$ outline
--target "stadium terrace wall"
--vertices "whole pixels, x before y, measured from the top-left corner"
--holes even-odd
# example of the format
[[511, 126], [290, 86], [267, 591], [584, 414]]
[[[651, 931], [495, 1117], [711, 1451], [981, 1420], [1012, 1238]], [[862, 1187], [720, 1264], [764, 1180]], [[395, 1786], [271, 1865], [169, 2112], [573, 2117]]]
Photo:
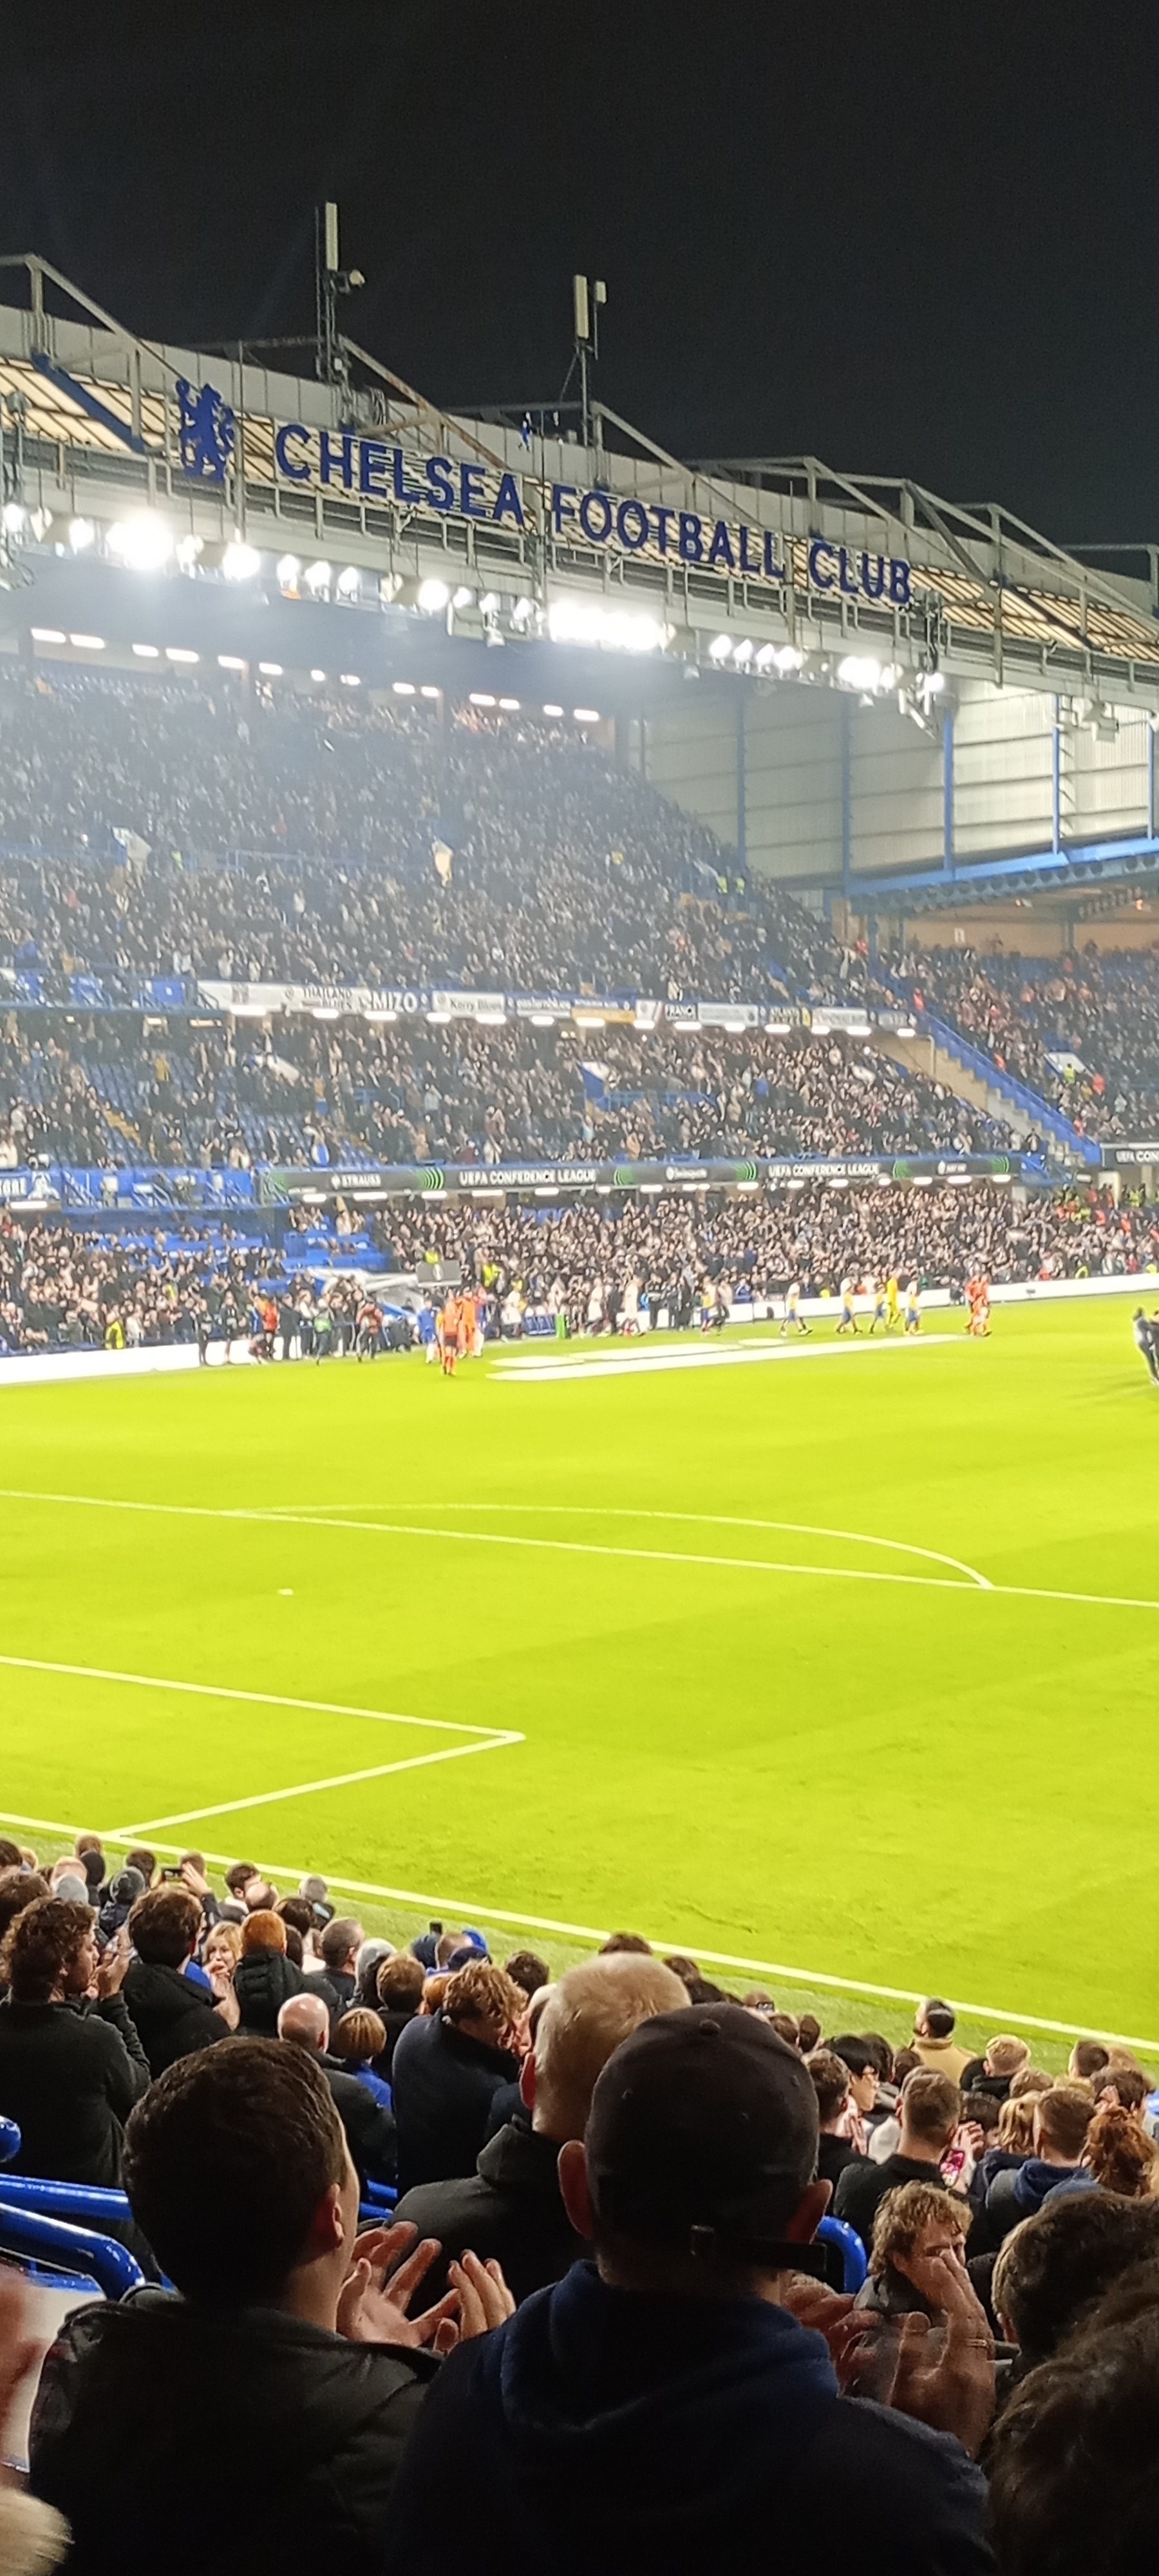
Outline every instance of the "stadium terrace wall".
[[1052, 1181], [1042, 1160], [1026, 1155], [916, 1156], [792, 1157], [668, 1162], [552, 1161], [511, 1164], [337, 1165], [257, 1166], [249, 1170], [209, 1170], [147, 1166], [18, 1168], [0, 1171], [0, 1205], [22, 1214], [141, 1212], [172, 1215], [284, 1208], [349, 1198], [357, 1202], [400, 1196], [431, 1198], [491, 1194], [541, 1195], [760, 1189], [804, 1182], [962, 1185], [982, 1181], [1044, 1188]]

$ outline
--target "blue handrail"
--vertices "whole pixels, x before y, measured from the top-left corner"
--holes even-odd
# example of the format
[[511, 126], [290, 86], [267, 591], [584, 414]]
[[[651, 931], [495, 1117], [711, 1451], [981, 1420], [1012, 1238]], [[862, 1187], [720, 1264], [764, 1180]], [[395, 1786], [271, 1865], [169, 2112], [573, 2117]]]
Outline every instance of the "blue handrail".
[[44, 2216], [67, 2221], [76, 2226], [122, 2223], [132, 2217], [127, 2195], [118, 2188], [89, 2186], [47, 2178], [7, 2175], [0, 2179], [0, 2205], [27, 2209]]
[[827, 2213], [819, 2222], [816, 2233], [820, 2240], [837, 2248], [841, 2253], [843, 2274], [843, 2289], [848, 2294], [855, 2294], [862, 2286], [867, 2276], [868, 2267], [865, 2250], [859, 2235], [849, 2224]]
[[4, 2250], [42, 2256], [64, 2268], [91, 2276], [106, 2297], [116, 2301], [143, 2284], [145, 2275], [128, 2249], [115, 2240], [87, 2228], [70, 2225], [23, 2205], [6, 2205], [0, 2197], [0, 2245]]

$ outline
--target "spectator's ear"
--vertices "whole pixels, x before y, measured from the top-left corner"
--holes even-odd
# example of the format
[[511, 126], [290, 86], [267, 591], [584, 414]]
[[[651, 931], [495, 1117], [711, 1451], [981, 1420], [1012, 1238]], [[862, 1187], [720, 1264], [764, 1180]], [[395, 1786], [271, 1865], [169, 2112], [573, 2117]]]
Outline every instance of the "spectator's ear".
[[561, 2195], [569, 2221], [578, 2235], [590, 2241], [593, 2235], [593, 2212], [587, 2174], [585, 2153], [582, 2141], [570, 2140], [561, 2147], [557, 2166]]
[[299, 2262], [305, 2264], [328, 2258], [343, 2248], [347, 2241], [342, 2184], [333, 2183], [314, 2209]]
[[818, 2179], [808, 2186], [783, 2232], [786, 2241], [794, 2243], [806, 2243], [811, 2241], [832, 2197], [831, 2182]]
[[520, 2096], [524, 2107], [530, 2115], [534, 2109], [536, 2086], [536, 2074], [534, 2050], [530, 2049], [524, 2057], [521, 2068], [519, 2080]]

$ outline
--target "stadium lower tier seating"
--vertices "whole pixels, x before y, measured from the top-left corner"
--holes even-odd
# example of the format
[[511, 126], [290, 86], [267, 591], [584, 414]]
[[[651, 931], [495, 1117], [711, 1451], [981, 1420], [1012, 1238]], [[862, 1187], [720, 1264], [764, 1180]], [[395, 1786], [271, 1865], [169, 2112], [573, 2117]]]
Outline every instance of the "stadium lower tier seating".
[[845, 1280], [915, 1279], [921, 1288], [957, 1288], [976, 1271], [997, 1282], [1051, 1276], [1142, 1274], [1159, 1265], [1159, 1211], [1144, 1202], [1119, 1206], [1097, 1190], [1022, 1195], [1002, 1186], [841, 1188], [805, 1183], [770, 1194], [625, 1196], [567, 1204], [394, 1201], [374, 1217], [295, 1215], [278, 1239], [206, 1221], [173, 1228], [76, 1228], [6, 1212], [0, 1218], [0, 1344], [8, 1353], [126, 1342], [130, 1346], [258, 1335], [258, 1295], [291, 1295], [313, 1315], [324, 1307], [337, 1327], [329, 1350], [350, 1349], [363, 1283], [402, 1273], [421, 1282], [434, 1265], [452, 1264], [487, 1291], [489, 1330], [516, 1329], [523, 1315], [561, 1306], [577, 1331], [618, 1318], [626, 1301], [687, 1322], [708, 1279], [740, 1317], [751, 1299], [778, 1296], [792, 1280], [807, 1294], [834, 1294]]

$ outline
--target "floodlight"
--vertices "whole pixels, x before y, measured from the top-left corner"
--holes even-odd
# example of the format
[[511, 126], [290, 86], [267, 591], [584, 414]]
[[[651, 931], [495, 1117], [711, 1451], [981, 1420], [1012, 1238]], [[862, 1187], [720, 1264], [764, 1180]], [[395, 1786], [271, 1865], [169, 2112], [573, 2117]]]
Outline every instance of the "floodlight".
[[79, 650], [99, 651], [105, 649], [105, 639], [85, 633], [71, 632], [68, 639], [73, 647]]
[[562, 718], [564, 711], [562, 705], [554, 704], [544, 704], [542, 711], [545, 717]]
[[186, 573], [191, 572], [203, 550], [204, 540], [197, 535], [187, 534], [177, 541], [176, 558], [180, 569]]
[[460, 585], [453, 593], [451, 604], [454, 610], [461, 611], [473, 604], [475, 597], [473, 589], [466, 585]]
[[846, 687], [862, 692], [875, 692], [880, 685], [882, 678], [882, 666], [873, 656], [847, 655], [838, 663], [837, 674], [838, 681]]
[[191, 648], [169, 647], [166, 649], [166, 658], [175, 664], [192, 665], [199, 661], [199, 654]]
[[327, 561], [319, 559], [309, 565], [304, 576], [306, 587], [316, 594], [330, 587], [332, 576], [332, 567]]
[[107, 541], [109, 550], [129, 568], [144, 572], [157, 570], [166, 562], [173, 551], [174, 541], [171, 530], [158, 514], [150, 510], [143, 510], [111, 525]]
[[713, 640], [709, 648], [709, 657], [718, 662], [723, 661], [732, 650], [732, 639], [726, 634], [718, 634]]
[[348, 565], [339, 575], [335, 586], [337, 593], [340, 597], [349, 599], [357, 595], [361, 578], [358, 566]]
[[299, 560], [291, 554], [287, 554], [278, 560], [276, 568], [276, 578], [281, 588], [293, 588], [298, 580], [301, 568]]
[[736, 664], [743, 667], [753, 658], [754, 647], [751, 639], [745, 639], [735, 647], [733, 657]]
[[492, 616], [498, 613], [501, 604], [499, 595], [493, 591], [488, 591], [481, 596], [479, 603], [480, 613], [485, 617]]
[[4, 504], [2, 514], [2, 522], [5, 531], [12, 534], [19, 533], [25, 525], [27, 513], [23, 505], [16, 501], [9, 501]]
[[258, 667], [259, 673], [264, 676], [271, 677], [278, 677], [283, 676], [283, 666], [272, 661], [260, 661]]
[[789, 645], [778, 648], [773, 657], [778, 672], [785, 674], [798, 670], [803, 666], [804, 654], [796, 647]]
[[422, 612], [428, 614], [438, 614], [446, 610], [451, 598], [451, 593], [447, 584], [438, 578], [426, 578], [420, 585], [417, 596], [417, 605]]
[[260, 553], [250, 545], [235, 538], [226, 546], [221, 567], [224, 578], [233, 581], [244, 581], [254, 578], [260, 570], [261, 562]]
[[73, 517], [69, 527], [69, 544], [74, 552], [82, 552], [93, 545], [96, 532], [94, 524], [91, 520], [81, 517]]
[[160, 657], [160, 649], [151, 643], [134, 643], [131, 648], [134, 655], [143, 659], [155, 659]]

